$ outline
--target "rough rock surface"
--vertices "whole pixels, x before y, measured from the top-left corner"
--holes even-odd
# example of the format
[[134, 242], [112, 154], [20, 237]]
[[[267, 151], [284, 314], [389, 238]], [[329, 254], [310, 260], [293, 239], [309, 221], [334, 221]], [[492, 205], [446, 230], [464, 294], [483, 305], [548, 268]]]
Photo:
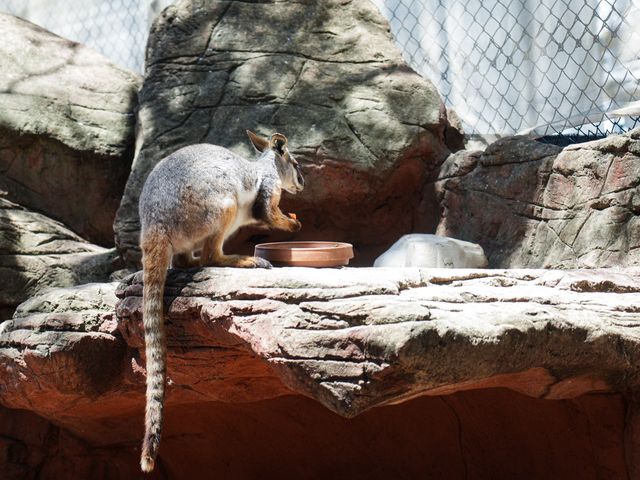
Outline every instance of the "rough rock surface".
[[[418, 394], [450, 392], [503, 378], [502, 385], [539, 398], [565, 398], [592, 391], [625, 390], [640, 386], [639, 272], [591, 272], [382, 269], [347, 269], [343, 270], [285, 269], [262, 271], [209, 269], [173, 273], [167, 283], [168, 296], [174, 296], [168, 313], [170, 344], [181, 352], [192, 343], [209, 349], [210, 364], [222, 362], [230, 348], [236, 356], [241, 345], [266, 361], [289, 388], [316, 399], [342, 416], [353, 416], [376, 405], [399, 401]], [[132, 348], [143, 347], [140, 324], [141, 283], [138, 273], [129, 285], [119, 289], [118, 313], [124, 338]], [[168, 368], [177, 385], [189, 384], [192, 390], [184, 395], [211, 395], [218, 401], [219, 390], [201, 377], [196, 386], [185, 380], [194, 372], [175, 363]]]
[[436, 187], [443, 212], [436, 233], [478, 243], [484, 248], [492, 268], [581, 268], [640, 265], [640, 128], [623, 135], [612, 136], [600, 141], [578, 144], [563, 149], [520, 137], [513, 137], [495, 142], [484, 152], [459, 152], [449, 157], [442, 167]]
[[[453, 478], [562, 478], [577, 472], [580, 478], [624, 478], [637, 468], [640, 439], [634, 396], [639, 386], [640, 336], [640, 270], [512, 271], [415, 269], [263, 270], [205, 269], [170, 272], [166, 295], [170, 386], [168, 391], [166, 428], [157, 478], [192, 478], [204, 473], [250, 479], [287, 453], [287, 472], [269, 471], [267, 478], [327, 478], [338, 471], [355, 473], [355, 478], [413, 478], [421, 472]], [[78, 439], [67, 451], [76, 451], [86, 469], [99, 469], [105, 451], [121, 461], [106, 478], [123, 478], [137, 462], [137, 448], [141, 433], [144, 377], [140, 315], [140, 274], [121, 284], [95, 284], [47, 292], [24, 303], [0, 331], [0, 405], [29, 411], [52, 422], [68, 444], [67, 434]], [[0, 451], [20, 451], [26, 433], [17, 427], [10, 448], [0, 442]], [[25, 458], [3, 454], [0, 461], [36, 469]]]
[[37, 293], [52, 287], [64, 287], [94, 281], [103, 281], [107, 279], [112, 268], [111, 263], [114, 257], [114, 251], [90, 244], [69, 230], [65, 226], [42, 215], [28, 210], [7, 200], [0, 198], [0, 321], [10, 317], [15, 307]]
[[117, 245], [129, 261], [139, 260], [137, 202], [143, 182], [151, 168], [163, 157], [182, 146], [205, 141], [226, 146], [243, 155], [253, 155], [244, 130], [249, 129], [265, 134], [280, 131], [288, 136], [292, 151], [301, 162], [308, 188], [295, 198], [285, 197], [285, 210], [296, 212], [304, 225], [298, 238], [352, 241], [356, 248], [356, 260], [371, 260], [403, 234], [437, 221], [437, 213], [427, 206], [434, 195], [423, 198], [425, 181], [448, 153], [446, 111], [434, 86], [407, 67], [388, 30], [388, 25], [372, 3], [364, 1], [265, 1], [261, 2], [182, 0], [167, 8], [153, 25], [148, 45], [145, 78], [140, 97], [139, 125], [141, 129], [141, 143], [116, 221]]
[[41, 479], [45, 480], [68, 479], [132, 479], [140, 476], [133, 453], [124, 448], [104, 447], [90, 445], [82, 439], [28, 411], [8, 409], [0, 407], [0, 471], [3, 480]]
[[[353, 419], [345, 419], [330, 412], [314, 401], [301, 396], [289, 396], [249, 403], [208, 403], [168, 406], [158, 466], [151, 479], [191, 479], [198, 478], [287, 480], [300, 479], [324, 480], [328, 478], [366, 480], [441, 478], [456, 480], [512, 478], [525, 479], [558, 479], [565, 478], [626, 480], [634, 477], [624, 458], [626, 407], [622, 396], [611, 394], [586, 395], [570, 400], [552, 401], [530, 398], [505, 389], [483, 389], [436, 397], [421, 397], [396, 405], [373, 409]], [[87, 424], [80, 436], [24, 410], [0, 409], [0, 466], [4, 480], [22, 480], [26, 478], [84, 480], [88, 479], [123, 480], [143, 478], [137, 469], [143, 409], [99, 418], [101, 406], [97, 401], [92, 409], [76, 420]], [[86, 436], [97, 437], [92, 443], [82, 439]]]
[[89, 48], [62, 38], [24, 20], [0, 13], [0, 27], [3, 37], [0, 48], [0, 190], [6, 191], [10, 199], [62, 221], [78, 233], [93, 241], [106, 245], [113, 245], [113, 221], [128, 174], [133, 156], [135, 108], [140, 77], [116, 66]]

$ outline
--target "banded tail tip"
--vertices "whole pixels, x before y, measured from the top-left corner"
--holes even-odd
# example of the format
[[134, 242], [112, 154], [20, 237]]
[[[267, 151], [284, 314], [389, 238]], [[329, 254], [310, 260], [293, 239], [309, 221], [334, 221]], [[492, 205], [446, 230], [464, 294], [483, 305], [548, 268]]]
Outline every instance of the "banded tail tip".
[[155, 463], [154, 459], [147, 455], [143, 454], [141, 458], [141, 470], [146, 473], [150, 473], [154, 469]]

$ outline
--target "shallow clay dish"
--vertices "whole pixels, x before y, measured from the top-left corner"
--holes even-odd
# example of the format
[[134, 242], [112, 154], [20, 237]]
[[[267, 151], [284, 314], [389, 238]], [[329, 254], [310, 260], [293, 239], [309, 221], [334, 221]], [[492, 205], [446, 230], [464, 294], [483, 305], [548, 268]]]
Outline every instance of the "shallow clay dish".
[[322, 267], [334, 267], [347, 265], [350, 259], [354, 257], [352, 245], [348, 243], [320, 241], [296, 241], [292, 242], [281, 242], [265, 243], [256, 245], [254, 254], [269, 261], [273, 264], [279, 266]]

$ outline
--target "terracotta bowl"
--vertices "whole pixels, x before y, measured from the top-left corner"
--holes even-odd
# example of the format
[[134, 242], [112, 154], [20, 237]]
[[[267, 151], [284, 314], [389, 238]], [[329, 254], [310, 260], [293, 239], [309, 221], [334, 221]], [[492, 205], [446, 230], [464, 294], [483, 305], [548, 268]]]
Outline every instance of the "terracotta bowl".
[[320, 241], [295, 241], [293, 242], [281, 242], [265, 243], [256, 245], [254, 255], [265, 259], [278, 266], [323, 267], [334, 267], [347, 265], [350, 259], [354, 257], [352, 245], [348, 243]]

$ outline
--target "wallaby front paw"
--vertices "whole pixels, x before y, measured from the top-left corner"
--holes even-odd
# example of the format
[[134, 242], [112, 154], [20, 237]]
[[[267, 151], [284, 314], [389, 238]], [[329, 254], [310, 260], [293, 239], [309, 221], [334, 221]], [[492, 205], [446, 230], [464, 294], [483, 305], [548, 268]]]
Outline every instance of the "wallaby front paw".
[[299, 220], [295, 219], [291, 219], [290, 226], [290, 231], [292, 232], [296, 232], [301, 230], [302, 226], [301, 222]]

